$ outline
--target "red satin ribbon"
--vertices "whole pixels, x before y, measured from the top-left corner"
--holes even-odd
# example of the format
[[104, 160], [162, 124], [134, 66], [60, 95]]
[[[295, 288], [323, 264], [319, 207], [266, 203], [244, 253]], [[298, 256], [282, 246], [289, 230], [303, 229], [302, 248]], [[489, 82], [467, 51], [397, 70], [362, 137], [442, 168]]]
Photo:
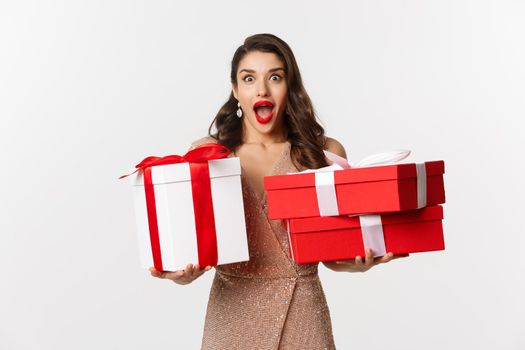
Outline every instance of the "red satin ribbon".
[[156, 210], [154, 187], [152, 182], [151, 167], [155, 166], [188, 162], [190, 166], [195, 223], [197, 238], [199, 267], [216, 266], [218, 257], [214, 214], [208, 160], [225, 158], [230, 154], [230, 150], [220, 144], [204, 144], [190, 151], [183, 156], [171, 155], [164, 157], [148, 157], [136, 165], [136, 170], [129, 174], [119, 177], [119, 179], [124, 178], [142, 169], [144, 176], [144, 186], [146, 198], [148, 221], [154, 265], [157, 270], [163, 271]]

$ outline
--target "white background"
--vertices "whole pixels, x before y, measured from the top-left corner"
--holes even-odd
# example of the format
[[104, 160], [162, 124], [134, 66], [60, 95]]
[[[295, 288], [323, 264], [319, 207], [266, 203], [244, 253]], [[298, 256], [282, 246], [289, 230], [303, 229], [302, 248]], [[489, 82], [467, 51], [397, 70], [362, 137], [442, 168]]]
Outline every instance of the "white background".
[[525, 349], [525, 305], [523, 204], [525, 88], [525, 6], [523, 1], [291, 1], [268, 1], [251, 4], [245, 1], [91, 1], [1, 1], [0, 8], [0, 349], [198, 349], [213, 271], [187, 287], [155, 279], [139, 268], [131, 191], [118, 177], [147, 155], [164, 155], [184, 152], [192, 141], [205, 135], [210, 121], [229, 94], [229, 63], [235, 49], [250, 34], [269, 31], [285, 39], [295, 52], [308, 91], [328, 134], [343, 142], [352, 161], [374, 152], [399, 148], [413, 149], [413, 160], [445, 159], [446, 163], [445, 252], [413, 255], [358, 275], [319, 269], [329, 304], [337, 349]]

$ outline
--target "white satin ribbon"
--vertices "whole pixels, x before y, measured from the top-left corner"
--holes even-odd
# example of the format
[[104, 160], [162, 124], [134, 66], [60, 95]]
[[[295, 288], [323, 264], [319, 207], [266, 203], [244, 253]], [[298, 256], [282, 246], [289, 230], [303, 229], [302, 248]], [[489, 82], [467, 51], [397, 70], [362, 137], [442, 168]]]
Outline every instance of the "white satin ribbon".
[[411, 151], [405, 150], [394, 151], [379, 153], [367, 157], [354, 165], [345, 159], [335, 154], [328, 151], [324, 151], [326, 157], [334, 163], [330, 166], [313, 170], [308, 170], [305, 172], [314, 172], [317, 198], [320, 216], [338, 216], [339, 212], [338, 208], [334, 177], [334, 170], [351, 169], [349, 168], [366, 167], [384, 165], [397, 162], [408, 157]]
[[334, 176], [334, 171], [327, 172], [315, 172], [315, 181], [316, 191], [320, 216], [338, 216], [339, 214], [335, 185]]
[[384, 238], [383, 228], [380, 215], [378, 214], [373, 214], [369, 215], [361, 215], [359, 216], [362, 234], [362, 237], [365, 249], [368, 248], [372, 249], [375, 257], [382, 256], [386, 255], [386, 250]]
[[345, 168], [342, 162], [338, 161], [338, 162], [326, 167], [315, 169], [310, 169], [300, 172], [303, 173], [314, 173], [315, 177], [315, 185], [319, 211], [321, 216], [338, 216], [339, 214], [336, 192], [335, 188], [334, 173], [335, 170], [342, 170], [349, 167], [347, 163]]
[[427, 183], [426, 168], [425, 163], [416, 163], [417, 181], [417, 197], [418, 209], [426, 207], [427, 203]]
[[406, 158], [410, 155], [411, 151], [409, 150], [397, 150], [385, 152], [377, 153], [366, 157], [357, 163], [353, 164], [347, 160], [331, 152], [324, 150], [325, 156], [334, 163], [342, 167], [343, 169], [352, 168], [379, 166], [396, 163]]

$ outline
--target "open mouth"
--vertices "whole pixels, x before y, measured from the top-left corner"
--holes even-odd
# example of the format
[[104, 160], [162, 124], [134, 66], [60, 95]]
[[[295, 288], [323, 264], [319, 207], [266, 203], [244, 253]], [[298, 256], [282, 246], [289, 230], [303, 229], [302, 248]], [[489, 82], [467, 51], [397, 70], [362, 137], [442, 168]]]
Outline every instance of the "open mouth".
[[255, 115], [256, 119], [259, 123], [264, 124], [268, 123], [273, 117], [273, 103], [267, 100], [262, 100], [255, 103], [253, 108]]

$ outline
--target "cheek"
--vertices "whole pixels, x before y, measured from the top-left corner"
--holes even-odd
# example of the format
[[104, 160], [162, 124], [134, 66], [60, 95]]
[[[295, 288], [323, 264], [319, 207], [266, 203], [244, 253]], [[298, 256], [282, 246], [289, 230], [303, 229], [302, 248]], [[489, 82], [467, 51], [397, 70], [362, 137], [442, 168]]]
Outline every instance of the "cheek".
[[279, 105], [281, 110], [284, 110], [286, 108], [287, 96], [287, 91], [285, 90], [279, 95], [278, 102]]
[[239, 91], [238, 95], [238, 99], [241, 104], [242, 108], [244, 109], [248, 108], [248, 107], [250, 103], [250, 98], [246, 95], [247, 94], [240, 91]]
[[287, 98], [287, 88], [284, 84], [284, 86], [279, 86], [278, 90], [276, 92], [276, 97], [278, 97], [279, 103], [282, 104], [286, 102]]
[[238, 97], [242, 104], [242, 101], [247, 101], [247, 102], [251, 101], [251, 99], [253, 95], [252, 89], [251, 89], [248, 87], [245, 87], [238, 89]]

